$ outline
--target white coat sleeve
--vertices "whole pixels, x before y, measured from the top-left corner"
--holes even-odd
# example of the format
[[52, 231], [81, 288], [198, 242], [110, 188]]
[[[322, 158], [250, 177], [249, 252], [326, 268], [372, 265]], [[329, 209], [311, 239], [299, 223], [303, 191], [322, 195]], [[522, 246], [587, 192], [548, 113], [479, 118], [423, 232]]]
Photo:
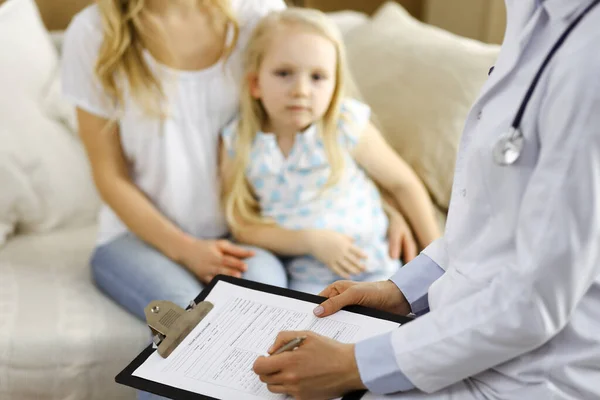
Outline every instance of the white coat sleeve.
[[443, 236], [434, 241], [421, 252], [433, 260], [441, 269], [446, 270], [448, 263], [448, 255], [446, 247], [446, 242]]
[[[535, 349], [557, 335], [568, 322], [582, 298], [600, 274], [600, 144], [600, 75], [595, 68], [587, 68], [582, 72], [571, 70], [569, 74], [552, 80], [538, 116], [540, 123], [540, 141], [539, 156], [523, 195], [516, 234], [517, 257], [514, 265], [509, 265], [476, 293], [454, 303], [435, 310], [394, 331], [391, 338], [398, 367], [416, 387], [426, 392], [436, 391]], [[429, 257], [443, 266], [434, 254]]]

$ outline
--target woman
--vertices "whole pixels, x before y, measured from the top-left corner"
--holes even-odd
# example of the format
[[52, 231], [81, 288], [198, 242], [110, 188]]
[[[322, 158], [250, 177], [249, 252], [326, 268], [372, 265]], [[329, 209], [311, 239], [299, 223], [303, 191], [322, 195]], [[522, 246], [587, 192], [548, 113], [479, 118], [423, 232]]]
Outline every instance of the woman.
[[96, 284], [130, 312], [144, 320], [143, 308], [154, 299], [170, 300], [182, 306], [187, 305], [216, 274], [240, 276], [279, 286], [286, 286], [286, 275], [280, 262], [269, 253], [258, 249], [238, 246], [227, 240], [227, 227], [219, 206], [219, 190], [217, 178], [217, 147], [219, 130], [234, 115], [237, 99], [236, 82], [240, 50], [248, 33], [259, 18], [270, 10], [285, 8], [282, 0], [226, 1], [101, 0], [75, 16], [66, 33], [62, 76], [64, 93], [77, 107], [79, 132], [88, 154], [97, 188], [105, 204], [100, 214], [98, 242], [91, 263]]
[[[62, 76], [64, 93], [77, 107], [80, 134], [88, 154], [97, 188], [105, 203], [100, 215], [98, 243], [91, 262], [96, 284], [122, 306], [139, 318], [144, 319], [143, 309], [153, 299], [166, 299], [185, 307], [216, 274], [236, 276], [280, 286], [287, 286], [286, 274], [279, 260], [261, 249], [238, 246], [227, 240], [228, 229], [219, 205], [218, 166], [218, 133], [236, 113], [241, 66], [241, 53], [254, 26], [264, 14], [286, 7], [282, 0], [184, 0], [174, 1], [152, 0], [100, 0], [76, 16], [66, 32]], [[408, 257], [413, 256], [408, 228], [399, 214], [394, 213], [389, 237], [393, 244], [392, 252], [398, 256], [401, 242], [409, 245]]]

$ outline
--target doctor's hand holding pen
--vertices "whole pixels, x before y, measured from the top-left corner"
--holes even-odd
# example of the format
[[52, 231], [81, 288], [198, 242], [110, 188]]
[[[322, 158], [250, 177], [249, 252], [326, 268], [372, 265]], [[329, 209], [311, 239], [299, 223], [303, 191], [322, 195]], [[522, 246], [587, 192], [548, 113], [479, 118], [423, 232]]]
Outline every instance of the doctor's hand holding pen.
[[[356, 390], [366, 389], [362, 381], [355, 356], [355, 345], [342, 343], [308, 331], [302, 332], [280, 332], [266, 357], [260, 357], [254, 362], [253, 370], [272, 393], [285, 393], [297, 400], [312, 400], [327, 399]], [[385, 281], [362, 283], [350, 281], [337, 281], [326, 288], [320, 295], [329, 298], [313, 310], [316, 316], [323, 317], [333, 314], [348, 305], [361, 305], [389, 312], [406, 315], [411, 311], [406, 298], [393, 282]], [[294, 344], [291, 349], [289, 344]]]
[[[352, 391], [366, 389], [361, 379], [355, 357], [355, 345], [342, 343], [309, 331], [292, 332], [288, 331], [279, 333], [267, 357], [260, 357], [255, 361], [253, 369], [262, 382], [266, 383], [269, 391], [273, 393], [288, 394], [296, 400], [313, 400], [330, 399]], [[299, 343], [293, 348], [286, 348], [287, 344]], [[283, 348], [288, 351], [279, 352]]]

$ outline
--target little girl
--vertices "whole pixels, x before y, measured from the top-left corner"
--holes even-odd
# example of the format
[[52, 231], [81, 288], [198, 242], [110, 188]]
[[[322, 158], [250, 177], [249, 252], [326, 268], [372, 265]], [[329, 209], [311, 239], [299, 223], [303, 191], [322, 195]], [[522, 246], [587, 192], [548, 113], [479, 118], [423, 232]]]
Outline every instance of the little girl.
[[308, 9], [292, 8], [268, 14], [257, 26], [250, 38], [244, 58], [245, 78], [241, 93], [240, 117], [222, 131], [222, 165], [225, 212], [233, 234], [240, 242], [262, 247], [289, 258], [287, 263], [291, 289], [317, 294], [327, 285], [340, 278], [375, 281], [389, 278], [400, 266], [399, 260], [390, 259], [386, 237], [388, 222], [376, 183], [389, 192], [411, 224], [420, 246], [424, 247], [439, 235], [430, 199], [424, 187], [414, 173], [394, 152], [371, 123], [369, 106], [345, 97], [344, 90], [348, 83], [344, 48], [338, 30], [322, 12]]

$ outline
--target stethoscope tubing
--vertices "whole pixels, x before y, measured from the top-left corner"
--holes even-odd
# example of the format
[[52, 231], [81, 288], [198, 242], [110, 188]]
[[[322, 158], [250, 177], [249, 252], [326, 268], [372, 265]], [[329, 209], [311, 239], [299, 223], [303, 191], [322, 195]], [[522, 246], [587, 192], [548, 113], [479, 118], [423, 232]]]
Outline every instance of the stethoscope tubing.
[[[530, 84], [526, 93], [513, 120], [507, 135], [499, 140], [505, 142], [504, 146], [510, 146], [517, 142], [522, 142], [524, 138], [520, 127], [527, 107], [538, 84], [545, 70], [557, 52], [563, 45], [568, 37], [590, 11], [600, 3], [600, 0], [594, 0], [576, 17], [562, 34], [553, 46], [547, 55], [536, 73], [535, 77]], [[518, 152], [515, 159], [510, 162], [498, 162], [501, 164], [512, 164], [519, 157], [522, 147], [522, 143], [517, 144]], [[492, 66], [490, 73], [494, 70]]]

